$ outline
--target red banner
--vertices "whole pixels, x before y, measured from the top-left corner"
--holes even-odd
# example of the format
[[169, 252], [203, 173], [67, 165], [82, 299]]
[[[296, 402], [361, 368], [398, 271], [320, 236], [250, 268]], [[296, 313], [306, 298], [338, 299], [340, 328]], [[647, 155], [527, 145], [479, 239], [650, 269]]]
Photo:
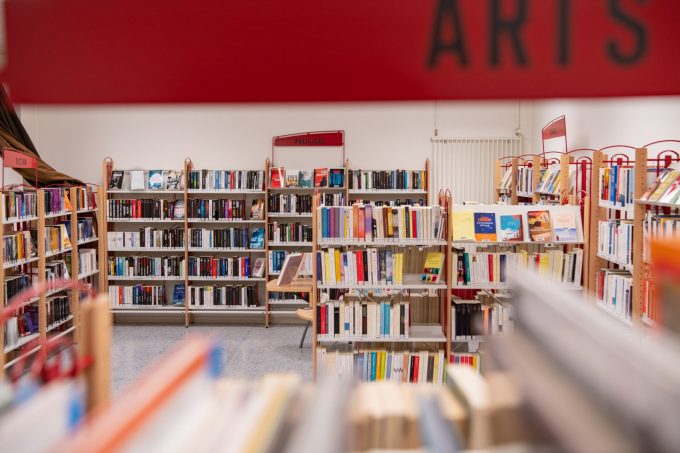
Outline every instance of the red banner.
[[174, 0], [156, 1], [120, 0], [6, 0], [7, 67], [0, 77], [17, 103], [295, 102], [324, 101], [483, 99], [680, 94], [679, 22], [680, 0], [662, 0], [374, 0], [321, 1], [317, 0], [202, 1]]
[[3, 158], [3, 166], [7, 168], [37, 168], [38, 164], [37, 159], [34, 158], [18, 151], [7, 148], [4, 148], [2, 156]]
[[312, 132], [295, 134], [273, 137], [273, 146], [280, 147], [295, 147], [299, 146], [303, 147], [310, 146], [317, 147], [332, 146], [336, 147], [344, 145], [344, 131], [327, 131], [322, 132]]

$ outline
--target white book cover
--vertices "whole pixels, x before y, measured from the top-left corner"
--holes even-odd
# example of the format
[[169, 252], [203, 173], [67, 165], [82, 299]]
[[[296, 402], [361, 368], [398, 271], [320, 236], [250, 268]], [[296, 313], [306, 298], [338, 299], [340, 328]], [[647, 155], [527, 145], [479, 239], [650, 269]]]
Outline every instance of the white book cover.
[[130, 190], [145, 190], [144, 171], [138, 170], [129, 171], [130, 181]]

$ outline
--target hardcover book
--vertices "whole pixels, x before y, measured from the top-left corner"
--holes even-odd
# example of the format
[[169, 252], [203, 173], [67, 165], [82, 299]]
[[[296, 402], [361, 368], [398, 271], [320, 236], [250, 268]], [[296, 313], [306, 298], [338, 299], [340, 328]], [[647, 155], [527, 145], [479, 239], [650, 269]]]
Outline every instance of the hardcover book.
[[174, 191], [179, 190], [183, 190], [183, 183], [182, 172], [178, 171], [169, 170], [164, 172], [165, 186], [165, 190], [172, 190]]
[[285, 180], [285, 186], [288, 187], [292, 187], [294, 188], [299, 186], [299, 170], [293, 169], [286, 169], [285, 174], [286, 175]]
[[329, 176], [329, 187], [344, 187], [344, 173], [345, 173], [344, 169], [330, 169]]
[[124, 172], [120, 170], [114, 170], [112, 172], [109, 186], [109, 190], [118, 190], [122, 189], [123, 186]]
[[472, 211], [454, 211], [452, 214], [453, 234], [452, 241], [470, 241], [475, 239], [474, 217]]
[[496, 231], [496, 224], [495, 213], [474, 213], [474, 224], [475, 240], [483, 242], [495, 242], [497, 238]]
[[284, 183], [285, 172], [284, 168], [280, 167], [272, 167], [270, 173], [270, 188], [282, 188]]
[[523, 229], [522, 214], [517, 214], [515, 215], [500, 215], [500, 240], [510, 242], [515, 241], [520, 242], [524, 240], [523, 235]]
[[313, 178], [312, 171], [310, 170], [300, 170], [299, 174], [298, 183], [299, 187], [304, 188], [312, 188], [313, 186]]
[[328, 187], [328, 168], [318, 168], [314, 170], [314, 187]]
[[250, 249], [264, 249], [264, 228], [256, 228], [253, 232], [250, 243]]
[[264, 258], [256, 258], [253, 268], [252, 274], [254, 278], [260, 278], [263, 276], [264, 270], [265, 261]]
[[163, 182], [163, 172], [160, 170], [149, 170], [148, 189], [151, 190], [162, 190]]
[[528, 218], [529, 233], [532, 241], [539, 242], [548, 242], [552, 240], [552, 228], [550, 216], [550, 212], [546, 210], [540, 210], [538, 211], [531, 211], [527, 212]]
[[554, 240], [561, 242], [577, 242], [577, 232], [575, 216], [570, 212], [566, 212], [564, 213], [558, 213], [554, 215], [552, 220], [554, 233]]
[[260, 199], [252, 200], [251, 209], [251, 219], [256, 220], [260, 220], [264, 219], [264, 200]]
[[286, 256], [284, 263], [277, 281], [277, 286], [282, 286], [291, 284], [295, 278], [296, 278], [303, 263], [304, 254], [298, 253], [294, 253]]
[[174, 286], [173, 295], [173, 305], [184, 305], [185, 301], [185, 288], [184, 284], [177, 284]]
[[130, 179], [130, 190], [145, 190], [144, 179], [144, 172], [139, 170], [129, 171]]

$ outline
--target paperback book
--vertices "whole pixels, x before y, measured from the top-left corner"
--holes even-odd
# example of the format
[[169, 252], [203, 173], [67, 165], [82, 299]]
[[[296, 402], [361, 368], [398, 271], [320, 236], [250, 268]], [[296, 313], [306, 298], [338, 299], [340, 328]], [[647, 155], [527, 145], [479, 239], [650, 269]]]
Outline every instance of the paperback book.
[[256, 220], [264, 220], [264, 200], [260, 199], [252, 200], [251, 209], [251, 219]]
[[145, 190], [144, 177], [144, 171], [139, 170], [129, 171], [130, 179], [130, 190]]
[[264, 228], [256, 228], [253, 232], [250, 243], [250, 249], [264, 249], [264, 236], [265, 232]]
[[151, 190], [162, 190], [163, 182], [163, 172], [160, 170], [149, 170], [148, 189]]
[[282, 188], [284, 183], [285, 172], [284, 168], [280, 167], [272, 167], [270, 173], [270, 188]]
[[527, 212], [528, 218], [529, 233], [532, 241], [539, 242], [548, 242], [552, 240], [552, 227], [551, 223], [550, 212], [546, 210], [540, 210], [538, 211], [531, 211]]
[[299, 186], [299, 171], [294, 169], [286, 169], [285, 175], [285, 186], [288, 187], [295, 188]]
[[165, 172], [164, 171], [165, 183], [165, 190], [170, 190], [174, 191], [179, 190], [183, 190], [183, 183], [182, 172], [170, 170]]
[[313, 186], [313, 175], [311, 170], [300, 170], [299, 174], [298, 183], [298, 184], [300, 188], [312, 188]]
[[253, 267], [252, 276], [255, 278], [259, 278], [263, 277], [264, 272], [265, 260], [264, 258], [257, 258], [254, 263]]
[[453, 233], [452, 241], [470, 241], [475, 240], [475, 231], [474, 216], [472, 211], [455, 211], [452, 213]]
[[495, 213], [474, 213], [474, 224], [475, 240], [483, 242], [495, 242], [497, 238], [496, 231], [496, 224]]
[[328, 187], [328, 172], [329, 172], [328, 168], [318, 168], [314, 170], [314, 187]]
[[435, 283], [440, 282], [440, 278], [444, 261], [444, 254], [440, 252], [429, 252], [426, 256], [423, 272], [421, 276], [421, 281]]
[[345, 173], [344, 169], [331, 169], [329, 173], [329, 187], [339, 188], [344, 186], [344, 173]]
[[510, 242], [520, 242], [524, 240], [523, 233], [523, 228], [522, 215], [517, 214], [515, 215], [500, 215], [500, 240]]
[[577, 235], [576, 220], [572, 212], [561, 212], [554, 215], [553, 219], [554, 240], [560, 242], [577, 242]]
[[124, 172], [120, 170], [116, 170], [112, 171], [111, 177], [109, 185], [109, 190], [118, 190], [122, 189], [123, 186]]

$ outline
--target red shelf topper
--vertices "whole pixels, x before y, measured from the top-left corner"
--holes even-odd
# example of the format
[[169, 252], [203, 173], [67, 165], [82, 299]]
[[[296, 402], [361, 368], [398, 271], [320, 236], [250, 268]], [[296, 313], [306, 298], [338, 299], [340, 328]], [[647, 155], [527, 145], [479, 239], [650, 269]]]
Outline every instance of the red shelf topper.
[[278, 136], [273, 137], [272, 145], [276, 147], [303, 147], [307, 146], [312, 147], [322, 147], [326, 146], [331, 147], [338, 147], [344, 145], [344, 131], [320, 131], [316, 132], [309, 132], [286, 135]]

